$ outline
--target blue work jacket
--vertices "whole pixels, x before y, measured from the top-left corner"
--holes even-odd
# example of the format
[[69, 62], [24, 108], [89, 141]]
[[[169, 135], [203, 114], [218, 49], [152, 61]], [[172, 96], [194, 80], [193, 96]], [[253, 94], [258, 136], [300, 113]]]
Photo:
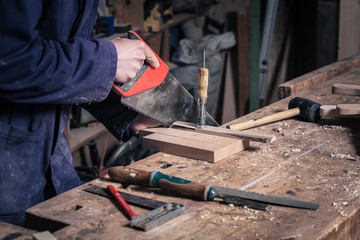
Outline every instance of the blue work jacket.
[[16, 0], [0, 0], [0, 220], [22, 225], [24, 221], [24, 214], [26, 209], [46, 199], [47, 189], [53, 189], [59, 194], [79, 185], [80, 181], [73, 167], [70, 149], [63, 132], [69, 118], [72, 104], [81, 103], [100, 120], [119, 139], [137, 114], [127, 109], [120, 104], [120, 97], [113, 93], [109, 94], [115, 77], [117, 62], [117, 54], [114, 45], [108, 41], [94, 39], [92, 31], [99, 0], [53, 0], [49, 1], [39, 0], [26, 1]]

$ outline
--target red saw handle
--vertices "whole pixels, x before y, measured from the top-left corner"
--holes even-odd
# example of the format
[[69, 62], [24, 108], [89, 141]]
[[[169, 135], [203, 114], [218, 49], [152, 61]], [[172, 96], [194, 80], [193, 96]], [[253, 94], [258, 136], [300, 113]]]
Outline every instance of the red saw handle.
[[114, 92], [124, 97], [129, 97], [142, 92], [153, 88], [161, 84], [165, 78], [169, 70], [169, 68], [161, 58], [151, 49], [140, 36], [133, 31], [128, 31], [128, 39], [133, 39], [140, 40], [145, 43], [146, 46], [149, 47], [154, 54], [158, 60], [160, 64], [158, 68], [153, 68], [149, 66], [146, 62], [136, 75], [136, 77], [126, 83], [122, 84], [118, 83], [114, 83], [112, 88]]

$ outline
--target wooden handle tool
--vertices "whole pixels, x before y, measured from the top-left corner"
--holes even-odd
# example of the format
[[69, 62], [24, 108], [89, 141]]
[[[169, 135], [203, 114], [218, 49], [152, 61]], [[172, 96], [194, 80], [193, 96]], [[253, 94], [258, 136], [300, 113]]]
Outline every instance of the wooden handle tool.
[[198, 76], [198, 100], [200, 105], [200, 109], [198, 123], [198, 127], [202, 129], [205, 125], [206, 115], [206, 106], [208, 86], [208, 82], [209, 72], [207, 68], [205, 68], [205, 49], [203, 52], [203, 67], [199, 69]]
[[221, 199], [225, 202], [253, 208], [261, 210], [268, 210], [267, 203], [286, 206], [316, 210], [318, 209], [319, 205], [288, 198], [274, 196], [239, 190], [240, 189], [236, 189], [214, 186], [207, 186], [184, 179], [163, 174], [158, 171], [149, 172], [141, 170], [132, 169], [121, 166], [116, 167], [109, 168], [109, 174], [112, 180], [122, 182], [120, 183], [144, 184], [144, 178], [149, 177], [147, 185], [154, 187], [159, 187], [197, 198], [207, 201], [211, 201], [217, 199]]
[[321, 106], [320, 104], [305, 98], [296, 97], [289, 101], [288, 106], [289, 110], [287, 110], [266, 116], [262, 118], [252, 120], [245, 122], [229, 125], [228, 124], [227, 128], [238, 130], [242, 130], [266, 124], [296, 116], [300, 116], [304, 120], [312, 122], [317, 122], [320, 118], [319, 110]]
[[262, 118], [252, 120], [244, 122], [228, 125], [227, 128], [237, 130], [243, 130], [273, 122], [285, 119], [296, 116], [300, 114], [300, 109], [298, 108], [293, 108], [295, 109], [291, 109], [280, 112], [266, 116]]
[[112, 180], [117, 181], [123, 183], [156, 187], [159, 187], [186, 195], [198, 198], [204, 200], [208, 200], [209, 191], [210, 187], [184, 179], [166, 175], [158, 171], [149, 172], [141, 170], [128, 168], [121, 166], [116, 167], [109, 168], [109, 175]]

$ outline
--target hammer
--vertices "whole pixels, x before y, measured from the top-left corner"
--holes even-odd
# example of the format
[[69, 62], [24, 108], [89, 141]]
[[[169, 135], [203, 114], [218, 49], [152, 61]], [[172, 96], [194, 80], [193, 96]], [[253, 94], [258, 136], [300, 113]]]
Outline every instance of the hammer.
[[312, 122], [316, 122], [322, 117], [359, 117], [360, 112], [356, 110], [360, 108], [359, 104], [349, 104], [327, 105], [320, 105], [320, 104], [305, 98], [296, 97], [289, 101], [288, 108], [290, 109], [281, 112], [269, 115], [262, 118], [252, 120], [245, 122], [238, 123], [226, 126], [230, 129], [242, 130], [266, 124], [296, 116], [300, 116], [301, 119]]

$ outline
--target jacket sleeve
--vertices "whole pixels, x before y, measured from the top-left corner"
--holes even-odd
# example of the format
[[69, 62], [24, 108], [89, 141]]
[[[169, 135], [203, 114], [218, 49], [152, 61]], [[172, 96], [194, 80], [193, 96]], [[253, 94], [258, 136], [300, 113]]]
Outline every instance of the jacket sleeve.
[[[44, 1], [38, 0], [30, 1], [10, 0], [0, 0], [0, 98], [13, 102], [24, 103], [48, 103], [65, 104], [101, 101], [108, 95], [115, 77], [117, 60], [117, 54], [114, 45], [109, 41], [74, 37], [70, 39], [58, 40], [45, 39], [39, 33], [38, 24], [42, 17], [43, 13], [47, 11], [43, 6]], [[53, 26], [58, 28], [62, 26]]]

